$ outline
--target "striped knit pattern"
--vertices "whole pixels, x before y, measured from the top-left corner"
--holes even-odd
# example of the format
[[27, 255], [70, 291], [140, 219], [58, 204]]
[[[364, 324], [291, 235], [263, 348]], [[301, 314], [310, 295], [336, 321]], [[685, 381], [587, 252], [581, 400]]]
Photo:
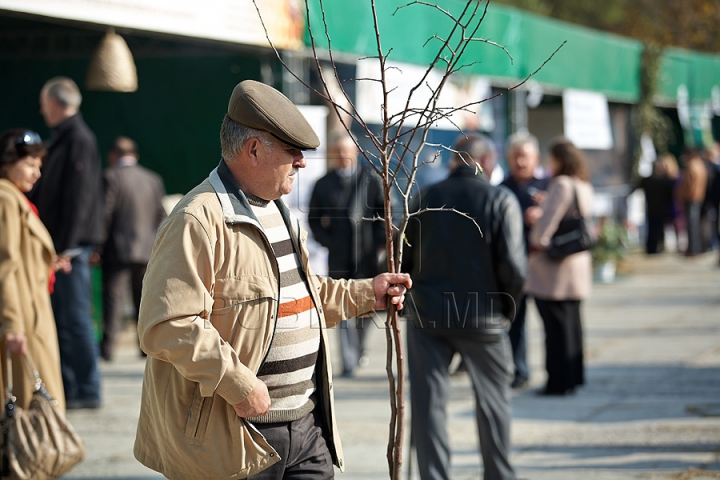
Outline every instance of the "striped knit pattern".
[[316, 401], [314, 393], [316, 389], [315, 367], [318, 355], [320, 341], [319, 318], [301, 271], [299, 257], [293, 246], [288, 229], [275, 203], [270, 201], [265, 207], [251, 206], [271, 244], [278, 262], [280, 274], [280, 302], [275, 331], [267, 358], [261, 367], [258, 376], [268, 387], [271, 403], [270, 411], [267, 415], [250, 419], [258, 423], [269, 423], [293, 421], [302, 418], [315, 407]]

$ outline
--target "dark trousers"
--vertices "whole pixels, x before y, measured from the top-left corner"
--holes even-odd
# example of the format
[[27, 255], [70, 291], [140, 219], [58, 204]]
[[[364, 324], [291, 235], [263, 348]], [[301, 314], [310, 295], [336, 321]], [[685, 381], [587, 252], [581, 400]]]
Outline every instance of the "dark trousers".
[[702, 253], [703, 251], [701, 228], [701, 219], [700, 221], [702, 204], [699, 202], [687, 202], [685, 206], [686, 225], [688, 241], [686, 253], [688, 255], [694, 255]]
[[344, 321], [341, 321], [337, 327], [340, 343], [340, 349], [343, 365], [343, 374], [347, 375], [352, 374], [365, 350], [366, 339], [368, 331], [372, 326], [371, 322], [364, 318], [355, 318]]
[[136, 318], [140, 307], [142, 287], [142, 282], [147, 266], [146, 264], [108, 262], [103, 265], [103, 335], [100, 345], [100, 355], [108, 361], [112, 358], [114, 351], [115, 338], [122, 325], [125, 289], [130, 283]]
[[648, 216], [647, 223], [646, 254], [655, 254], [659, 253], [663, 250], [664, 242], [664, 236], [665, 216], [658, 217], [654, 217]]
[[281, 459], [278, 463], [259, 473], [248, 478], [254, 480], [279, 480], [283, 479], [304, 480], [321, 480], [334, 478], [334, 472], [332, 460], [327, 444], [323, 435], [321, 418], [317, 408], [313, 411], [297, 421], [266, 424], [255, 423], [254, 425], [263, 435], [268, 442], [278, 453]]
[[535, 298], [535, 302], [544, 325], [545, 331], [546, 365], [548, 376], [546, 391], [550, 393], [564, 394], [578, 386], [584, 384], [583, 339], [580, 311], [580, 301], [576, 300], [554, 301]]
[[61, 364], [61, 368], [66, 400], [100, 400], [100, 386], [97, 359], [97, 344], [94, 337], [94, 328], [91, 314], [92, 304], [91, 300], [92, 290], [89, 260], [93, 247], [82, 247], [81, 253], [72, 259], [72, 271], [67, 274], [58, 272], [51, 300], [57, 327]]
[[446, 428], [447, 418], [446, 408], [450, 394], [450, 389], [448, 368], [455, 352], [460, 352], [472, 382], [476, 404], [476, 416], [485, 480], [514, 479], [515, 474], [509, 462], [511, 414], [509, 384], [510, 379], [508, 342], [506, 335], [498, 335], [497, 340], [481, 341], [470, 338], [440, 338], [422, 329], [408, 326], [407, 334], [409, 378], [411, 385], [411, 437], [416, 449], [420, 478], [424, 480], [445, 480], [450, 478], [450, 444]]
[[529, 379], [529, 370], [527, 364], [527, 342], [525, 324], [527, 305], [527, 296], [523, 295], [517, 302], [517, 308], [515, 317], [511, 324], [508, 332], [512, 349], [512, 353], [514, 365], [514, 376], [516, 380], [525, 380]]

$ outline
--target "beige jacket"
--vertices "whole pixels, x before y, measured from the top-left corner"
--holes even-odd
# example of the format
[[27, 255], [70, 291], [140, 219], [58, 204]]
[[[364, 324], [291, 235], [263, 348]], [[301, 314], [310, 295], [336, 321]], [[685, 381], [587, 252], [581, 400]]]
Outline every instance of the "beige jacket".
[[[135, 456], [140, 462], [173, 480], [190, 479], [204, 480], [245, 478], [270, 466], [279, 460], [278, 454], [251, 424], [236, 415], [232, 406], [244, 400], [255, 384], [256, 375], [270, 347], [279, 301], [279, 271], [271, 247], [226, 166], [223, 162], [206, 180], [183, 198], [160, 228], [144, 281], [138, 328], [142, 348], [148, 355], [143, 385], [141, 410], [134, 451]], [[344, 319], [372, 311], [375, 301], [371, 280], [349, 281], [316, 277], [309, 267], [309, 255], [306, 247], [307, 235], [279, 200], [278, 206], [290, 228], [292, 240], [301, 260], [321, 322], [321, 345], [317, 366], [318, 398], [322, 411], [328, 444], [335, 464], [343, 470], [343, 456], [334, 416], [333, 389], [326, 329]]]
[[543, 300], [580, 300], [589, 296], [592, 282], [592, 263], [590, 251], [585, 251], [571, 255], [559, 261], [551, 259], [542, 251], [547, 247], [560, 222], [572, 205], [575, 197], [575, 187], [577, 187], [577, 195], [580, 212], [588, 219], [592, 214], [593, 191], [591, 184], [568, 176], [563, 175], [555, 178], [550, 182], [546, 198], [542, 205], [543, 214], [532, 227], [530, 235], [530, 243], [534, 251], [529, 256], [525, 292]]
[[[65, 400], [61, 373], [57, 332], [48, 289], [49, 276], [55, 252], [50, 234], [30, 206], [24, 195], [16, 186], [6, 179], [0, 179], [0, 337], [4, 339], [5, 334], [9, 332], [24, 333], [27, 339], [27, 349], [50, 395], [57, 400], [59, 406], [64, 412]], [[18, 407], [28, 408], [34, 387], [34, 383], [27, 374], [19, 357], [13, 356], [13, 393], [17, 398]], [[0, 373], [4, 393], [6, 385], [5, 351], [4, 342], [0, 342], [1, 368]]]

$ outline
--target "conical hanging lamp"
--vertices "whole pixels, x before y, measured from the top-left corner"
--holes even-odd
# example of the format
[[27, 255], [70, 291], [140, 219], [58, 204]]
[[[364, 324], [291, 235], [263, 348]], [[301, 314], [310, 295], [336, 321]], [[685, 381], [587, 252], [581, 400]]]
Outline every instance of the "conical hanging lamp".
[[115, 33], [113, 28], [109, 28], [92, 55], [86, 78], [86, 86], [87, 90], [119, 92], [135, 92], [138, 87], [137, 72], [132, 53], [123, 38]]

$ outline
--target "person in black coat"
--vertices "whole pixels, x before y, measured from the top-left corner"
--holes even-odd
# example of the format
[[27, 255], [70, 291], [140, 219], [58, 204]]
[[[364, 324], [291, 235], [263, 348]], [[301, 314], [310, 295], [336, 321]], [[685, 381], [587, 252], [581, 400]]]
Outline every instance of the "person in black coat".
[[[411, 219], [406, 234], [407, 242], [403, 254], [403, 269], [413, 277], [413, 288], [403, 312], [413, 323], [407, 327], [408, 365], [411, 388], [411, 437], [416, 449], [420, 476], [423, 480], [450, 477], [450, 447], [446, 429], [446, 404], [449, 397], [449, 367], [455, 351], [460, 353], [472, 382], [476, 403], [476, 415], [485, 479], [515, 479], [515, 473], [509, 461], [510, 445], [510, 360], [505, 324], [515, 315], [515, 301], [520, 297], [525, 278], [526, 261], [521, 208], [515, 196], [503, 187], [492, 186], [488, 181], [495, 163], [495, 147], [487, 137], [477, 134], [463, 136], [455, 143], [450, 176], [445, 180], [426, 189], [413, 203], [411, 211], [418, 212], [428, 209], [452, 208], [468, 216], [446, 211], [424, 211]], [[476, 174], [476, 163], [485, 170], [485, 174]]]
[[40, 96], [41, 113], [47, 125], [52, 128], [52, 137], [47, 149], [47, 156], [42, 169], [42, 176], [30, 194], [31, 200], [36, 204], [41, 219], [50, 233], [59, 257], [71, 263], [70, 273], [58, 272], [52, 302], [58, 333], [62, 374], [68, 408], [97, 408], [100, 404], [100, 385], [97, 361], [97, 344], [94, 338], [92, 316], [92, 294], [90, 256], [103, 239], [103, 206], [101, 166], [95, 136], [84, 121], [79, 109], [83, 97], [74, 81], [65, 77], [56, 77], [45, 83]]
[[115, 141], [108, 155], [109, 167], [105, 172], [105, 221], [106, 239], [102, 252], [103, 284], [103, 335], [100, 345], [100, 354], [104, 360], [109, 361], [113, 359], [115, 337], [122, 324], [125, 288], [130, 284], [136, 315], [139, 311], [143, 278], [150, 258], [158, 227], [167, 216], [162, 203], [165, 192], [163, 181], [158, 174], [138, 165], [137, 143], [127, 137], [119, 137]]
[[[357, 163], [358, 151], [354, 140], [344, 132], [330, 142], [329, 155], [335, 162], [337, 167], [318, 180], [311, 195], [308, 219], [309, 225], [316, 241], [328, 249], [328, 273], [331, 278], [364, 278], [373, 277], [379, 273], [379, 253], [385, 246], [384, 222], [369, 220], [383, 217], [383, 199], [381, 182], [378, 176], [370, 170], [359, 167]], [[352, 320], [344, 321], [338, 327], [344, 376], [352, 376], [357, 364], [365, 364], [368, 360], [365, 354], [365, 342], [369, 325], [357, 318], [357, 328], [353, 327]]]
[[653, 172], [651, 176], [642, 178], [638, 186], [644, 191], [645, 197], [646, 223], [647, 227], [646, 240], [646, 254], [651, 255], [661, 253], [664, 249], [664, 228], [669, 219], [673, 208], [674, 196], [674, 183], [667, 173], [664, 162], [658, 160], [653, 163]]

